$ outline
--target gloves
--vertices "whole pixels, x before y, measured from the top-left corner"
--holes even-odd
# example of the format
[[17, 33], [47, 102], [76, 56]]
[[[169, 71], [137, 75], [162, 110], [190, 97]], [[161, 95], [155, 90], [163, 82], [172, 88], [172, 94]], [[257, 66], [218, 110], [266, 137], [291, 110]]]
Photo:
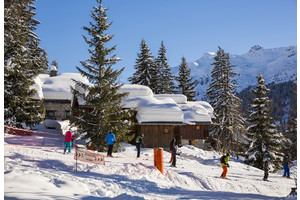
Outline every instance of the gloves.
[[228, 169], [230, 167], [228, 163], [227, 165]]

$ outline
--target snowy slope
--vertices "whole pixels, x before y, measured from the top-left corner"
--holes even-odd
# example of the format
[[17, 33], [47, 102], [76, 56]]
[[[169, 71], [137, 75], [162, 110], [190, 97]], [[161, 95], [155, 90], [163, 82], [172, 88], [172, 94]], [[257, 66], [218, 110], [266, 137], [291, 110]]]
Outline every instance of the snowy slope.
[[[45, 146], [42, 146], [44, 131], [33, 136], [24, 137], [5, 134], [4, 139], [4, 177], [5, 183], [4, 192], [5, 198], [20, 199], [82, 199], [86, 200], [93, 199], [108, 199], [112, 198], [119, 199], [215, 199], [284, 199], [290, 193], [290, 188], [295, 186], [294, 180], [283, 178], [282, 173], [276, 174], [270, 174], [270, 182], [262, 181], [263, 171], [246, 165], [231, 157], [228, 177], [232, 180], [224, 180], [219, 178], [222, 171], [219, 162], [220, 155], [215, 152], [204, 151], [192, 146], [185, 146], [180, 148], [181, 154], [178, 158], [177, 168], [169, 167], [170, 154], [164, 150], [164, 176], [153, 166], [153, 149], [142, 149], [141, 158], [136, 158], [136, 148], [128, 144], [124, 144], [121, 152], [113, 154], [116, 158], [105, 158], [105, 165], [99, 165], [78, 161], [78, 172], [75, 171], [74, 149], [71, 154], [62, 155], [64, 136], [53, 133], [45, 133]], [[103, 152], [99, 154], [107, 154]]]
[[[238, 85], [242, 86], [237, 90], [239, 91], [251, 85], [255, 85], [257, 81], [256, 76], [261, 72], [265, 76], [266, 84], [274, 82], [279, 83], [290, 81], [290, 80], [296, 82], [297, 70], [297, 47], [295, 46], [266, 49], [258, 45], [254, 45], [247, 53], [240, 55], [236, 55], [230, 54], [230, 58], [231, 64], [237, 66], [232, 69], [239, 74], [237, 81]], [[188, 63], [191, 69], [191, 73], [193, 77], [198, 83], [196, 89], [198, 93], [198, 99], [201, 99], [204, 95], [211, 80], [210, 76], [213, 66], [211, 65], [214, 61], [215, 54], [214, 52], [210, 52], [205, 54], [199, 59], [194, 62]], [[177, 75], [178, 71], [178, 67], [172, 68], [172, 72]], [[226, 52], [226, 48], [225, 50], [226, 54], [231, 52]]]

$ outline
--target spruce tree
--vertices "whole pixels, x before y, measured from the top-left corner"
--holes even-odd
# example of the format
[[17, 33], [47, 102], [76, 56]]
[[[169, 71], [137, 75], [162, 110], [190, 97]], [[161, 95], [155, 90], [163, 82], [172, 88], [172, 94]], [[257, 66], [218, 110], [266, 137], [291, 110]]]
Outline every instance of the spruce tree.
[[182, 61], [179, 67], [179, 76], [175, 78], [179, 83], [178, 85], [179, 93], [184, 94], [187, 98], [188, 101], [195, 101], [196, 92], [195, 89], [195, 82], [191, 76], [190, 78], [190, 68], [189, 68], [187, 63], [185, 57], [182, 57]]
[[271, 110], [270, 99], [265, 95], [271, 91], [265, 86], [263, 77], [260, 73], [257, 77], [258, 84], [255, 89], [251, 89], [251, 93], [254, 97], [250, 99], [251, 103], [251, 108], [250, 113], [248, 118], [249, 126], [247, 129], [246, 139], [248, 142], [245, 162], [250, 165], [254, 166], [260, 169], [263, 169], [264, 160], [268, 157], [276, 170], [281, 166], [280, 159], [281, 154], [280, 150], [282, 146], [281, 144], [283, 140], [282, 134], [277, 130], [277, 127], [274, 123], [274, 119], [270, 116]]
[[113, 70], [113, 65], [120, 60], [114, 53], [116, 46], [108, 47], [107, 43], [111, 41], [114, 35], [108, 35], [107, 30], [113, 22], [107, 22], [108, 18], [106, 13], [108, 9], [102, 7], [102, 0], [97, 0], [98, 6], [95, 6], [91, 14], [92, 20], [89, 27], [86, 26], [82, 28], [87, 32], [88, 36], [83, 36], [85, 41], [89, 46], [90, 58], [84, 61], [81, 61], [82, 68], [76, 67], [78, 71], [90, 81], [91, 85], [74, 80], [80, 89], [72, 88], [73, 93], [78, 99], [82, 98], [89, 109], [74, 109], [72, 113], [76, 114], [70, 119], [79, 129], [79, 133], [87, 142], [86, 146], [93, 146], [96, 151], [104, 151], [107, 147], [105, 139], [110, 130], [114, 133], [118, 144], [122, 142], [127, 142], [126, 135], [130, 129], [130, 124], [126, 119], [131, 118], [130, 113], [123, 109], [121, 101], [127, 94], [118, 92], [122, 85], [117, 82], [119, 76], [124, 69], [118, 70]]
[[158, 56], [156, 60], [155, 61], [156, 64], [160, 75], [159, 76], [158, 89], [159, 87], [158, 92], [160, 94], [170, 94], [174, 93], [175, 86], [174, 85], [174, 77], [171, 72], [170, 68], [167, 61], [168, 61], [167, 57], [166, 56], [166, 49], [162, 40], [161, 45], [161, 46], [158, 52]]
[[136, 60], [136, 65], [133, 67], [137, 70], [136, 71], [131, 78], [130, 76], [129, 79], [130, 83], [135, 84], [144, 85], [150, 87], [150, 89], [152, 89], [154, 93], [158, 93], [158, 84], [159, 80], [158, 78], [159, 72], [156, 65], [153, 57], [151, 54], [150, 50], [147, 45], [145, 41], [145, 40], [142, 39], [140, 46], [140, 53], [137, 54], [138, 58]]
[[291, 153], [291, 158], [292, 160], [296, 160], [297, 158], [297, 118], [291, 117], [288, 121], [287, 128], [284, 135], [287, 139], [287, 143], [285, 147], [287, 151]]
[[4, 83], [4, 113], [5, 123], [20, 127], [24, 125], [32, 126], [38, 123], [42, 120], [42, 113], [43, 109], [41, 101], [35, 101], [31, 98], [36, 94], [36, 91], [30, 87], [34, 84], [34, 78], [39, 74], [47, 70], [48, 57], [46, 53], [39, 45], [40, 40], [34, 32], [37, 26], [40, 22], [34, 19], [35, 12], [34, 1], [32, 0], [17, 0], [13, 1], [5, 0], [4, 7]]
[[213, 124], [211, 128], [210, 135], [217, 139], [217, 150], [225, 152], [229, 150], [232, 151], [236, 151], [236, 148], [239, 142], [238, 139], [241, 138], [244, 131], [244, 120], [241, 114], [241, 100], [233, 94], [237, 86], [233, 84], [234, 78], [236, 74], [233, 70], [233, 66], [230, 62], [230, 57], [228, 53], [225, 53], [223, 49], [220, 46], [214, 58], [215, 62], [211, 64], [214, 65], [211, 75], [212, 80], [207, 91], [207, 98], [209, 99], [210, 103], [214, 109], [214, 113], [215, 119], [213, 119]]

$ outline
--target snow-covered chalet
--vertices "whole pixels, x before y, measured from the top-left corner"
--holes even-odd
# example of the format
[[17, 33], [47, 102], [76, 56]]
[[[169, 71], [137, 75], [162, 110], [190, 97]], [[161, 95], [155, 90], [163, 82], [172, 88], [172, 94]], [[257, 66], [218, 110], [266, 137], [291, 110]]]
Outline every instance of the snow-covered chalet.
[[79, 80], [85, 83], [89, 83], [88, 78], [83, 77], [78, 73], [55, 73], [52, 67], [49, 74], [41, 74], [35, 78], [35, 85], [32, 87], [37, 91], [34, 97], [34, 99], [43, 101], [44, 109], [44, 115], [43, 113], [45, 119], [60, 120], [66, 120], [71, 114], [72, 107], [71, 106], [71, 101], [73, 96], [70, 90], [72, 86], [75, 87], [75, 82], [71, 79]]

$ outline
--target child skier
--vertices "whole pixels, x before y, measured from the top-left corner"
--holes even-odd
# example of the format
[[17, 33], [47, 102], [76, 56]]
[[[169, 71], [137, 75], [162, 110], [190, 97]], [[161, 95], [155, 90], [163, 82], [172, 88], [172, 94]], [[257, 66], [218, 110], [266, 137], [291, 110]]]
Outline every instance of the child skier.
[[171, 166], [174, 167], [176, 167], [176, 155], [179, 155], [179, 153], [177, 153], [178, 147], [176, 144], [173, 148], [172, 153], [172, 162]]
[[228, 163], [230, 155], [231, 154], [227, 153], [226, 156], [222, 156], [221, 161], [222, 166], [223, 170], [222, 175], [221, 173], [221, 178], [225, 179], [227, 174], [228, 168], [227, 170], [227, 166], [229, 169], [229, 165]]
[[65, 146], [63, 155], [64, 154], [65, 154], [67, 150], [68, 147], [69, 151], [68, 153], [71, 153], [72, 140], [73, 138], [72, 133], [70, 130], [66, 132], [65, 139]]
[[288, 153], [287, 152], [283, 158], [284, 175], [282, 176], [289, 178], [290, 178], [290, 165], [289, 167], [290, 163], [290, 154]]

